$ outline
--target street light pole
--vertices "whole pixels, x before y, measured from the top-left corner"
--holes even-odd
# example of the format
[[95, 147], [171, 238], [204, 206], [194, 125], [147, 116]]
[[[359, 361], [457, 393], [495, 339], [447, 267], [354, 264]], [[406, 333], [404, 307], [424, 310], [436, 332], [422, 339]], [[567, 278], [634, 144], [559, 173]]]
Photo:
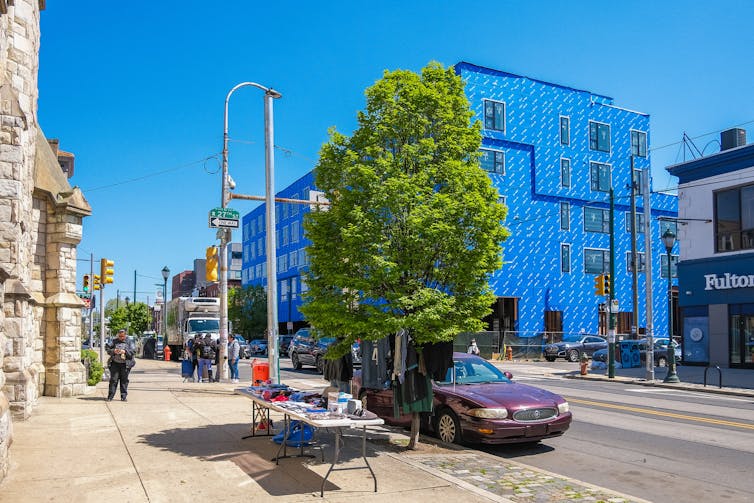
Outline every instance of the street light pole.
[[673, 324], [672, 301], [672, 278], [671, 255], [672, 248], [675, 242], [676, 236], [669, 228], [663, 234], [662, 239], [667, 252], [668, 274], [668, 347], [667, 351], [668, 371], [666, 376], [663, 382], [668, 383], [678, 383], [680, 380], [676, 372], [676, 364], [674, 347], [673, 342]]
[[[275, 384], [279, 381], [278, 369], [277, 304], [276, 255], [274, 205], [274, 153], [272, 100], [283, 96], [278, 92], [254, 82], [243, 82], [233, 87], [228, 93], [225, 100], [222, 160], [221, 205], [225, 209], [230, 199], [230, 180], [228, 172], [228, 112], [230, 96], [238, 89], [247, 86], [255, 87], [265, 92], [264, 111], [265, 144], [266, 204], [266, 217], [267, 273], [268, 355], [270, 366], [270, 377]], [[219, 261], [221, 318], [220, 323], [220, 361], [224, 363], [227, 359], [228, 321], [227, 286], [227, 245], [230, 240], [231, 231], [227, 228], [218, 232], [220, 239]], [[226, 366], [221, 363], [219, 378], [226, 379]]]
[[166, 291], [167, 280], [169, 276], [170, 272], [169, 268], [165, 265], [161, 271], [164, 280], [163, 287], [163, 302], [161, 310], [162, 323], [163, 327], [163, 331], [162, 335], [163, 339], [163, 346], [165, 346], [167, 342], [167, 306]]

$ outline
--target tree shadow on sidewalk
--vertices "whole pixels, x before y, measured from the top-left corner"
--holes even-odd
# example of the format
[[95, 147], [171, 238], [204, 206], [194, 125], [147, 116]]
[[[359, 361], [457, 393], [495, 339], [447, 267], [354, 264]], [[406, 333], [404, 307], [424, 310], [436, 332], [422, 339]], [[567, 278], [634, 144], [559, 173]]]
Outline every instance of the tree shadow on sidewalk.
[[[181, 455], [206, 461], [231, 461], [272, 496], [307, 494], [321, 489], [324, 474], [332, 461], [334, 434], [323, 430], [317, 431], [317, 439], [324, 450], [325, 463], [321, 462], [323, 453], [320, 447], [306, 447], [304, 452], [314, 457], [295, 457], [280, 459], [277, 465], [273, 459], [278, 451], [279, 445], [273, 442], [271, 436], [261, 435], [245, 439], [243, 437], [250, 434], [248, 422], [219, 425], [209, 425], [191, 428], [177, 428], [141, 435], [139, 443]], [[345, 442], [341, 447], [340, 462], [346, 463], [361, 458], [361, 436], [354, 437], [355, 431], [347, 433]], [[294, 456], [300, 452], [298, 447], [287, 447], [287, 455]], [[324, 486], [325, 491], [336, 490], [340, 487], [328, 481]], [[378, 455], [367, 441], [367, 457], [373, 457]], [[377, 432], [368, 432], [368, 439], [384, 436]]]

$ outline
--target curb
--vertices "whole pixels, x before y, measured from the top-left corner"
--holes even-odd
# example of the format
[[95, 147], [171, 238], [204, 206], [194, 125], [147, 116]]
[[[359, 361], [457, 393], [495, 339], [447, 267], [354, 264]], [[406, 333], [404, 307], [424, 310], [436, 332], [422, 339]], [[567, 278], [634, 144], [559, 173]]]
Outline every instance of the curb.
[[589, 375], [583, 376], [579, 374], [568, 373], [570, 374], [562, 374], [564, 378], [579, 380], [589, 380], [607, 382], [620, 382], [624, 384], [628, 384], [688, 391], [693, 391], [716, 394], [733, 396], [754, 397], [754, 391], [741, 388], [715, 388], [705, 387], [701, 384], [691, 383], [684, 385], [674, 384], [655, 381], [649, 381], [642, 379], [622, 377], [618, 377], [610, 378], [605, 375]]

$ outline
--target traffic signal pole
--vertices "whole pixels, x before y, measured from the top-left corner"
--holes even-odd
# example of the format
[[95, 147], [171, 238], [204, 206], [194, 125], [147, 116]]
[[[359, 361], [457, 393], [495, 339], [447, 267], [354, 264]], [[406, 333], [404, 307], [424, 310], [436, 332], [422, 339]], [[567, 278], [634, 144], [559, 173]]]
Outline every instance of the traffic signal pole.
[[616, 319], [616, 314], [613, 309], [614, 289], [615, 248], [614, 237], [614, 192], [612, 186], [609, 193], [610, 201], [609, 232], [610, 232], [610, 257], [609, 272], [610, 270], [608, 305], [609, 312], [608, 341], [609, 346], [608, 353], [608, 378], [615, 378]]

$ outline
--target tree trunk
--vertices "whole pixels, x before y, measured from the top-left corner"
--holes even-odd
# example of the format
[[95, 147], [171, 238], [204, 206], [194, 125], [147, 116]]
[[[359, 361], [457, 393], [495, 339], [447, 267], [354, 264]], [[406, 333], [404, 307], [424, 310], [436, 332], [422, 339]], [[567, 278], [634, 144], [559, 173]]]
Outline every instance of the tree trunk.
[[410, 434], [410, 439], [406, 449], [412, 450], [416, 448], [418, 443], [420, 426], [420, 412], [413, 412], [412, 415]]

